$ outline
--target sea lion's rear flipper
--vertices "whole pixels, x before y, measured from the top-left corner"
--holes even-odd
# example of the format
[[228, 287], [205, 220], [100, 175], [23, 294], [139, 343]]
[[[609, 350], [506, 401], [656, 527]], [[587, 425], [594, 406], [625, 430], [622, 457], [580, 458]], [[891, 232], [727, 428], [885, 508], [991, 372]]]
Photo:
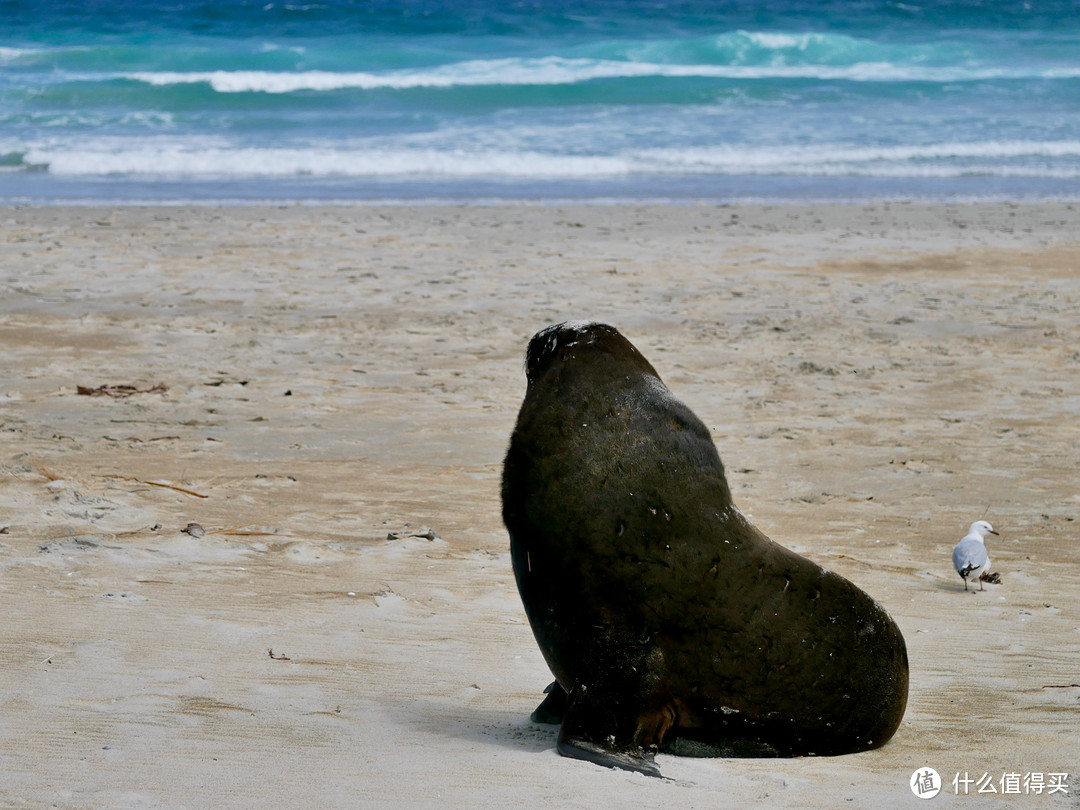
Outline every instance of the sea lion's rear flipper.
[[639, 702], [631, 695], [616, 695], [605, 689], [575, 687], [568, 696], [558, 743], [558, 750], [562, 755], [592, 762], [603, 766], [639, 772], [649, 776], [660, 777], [660, 771], [654, 760], [654, 755], [664, 734], [670, 726], [672, 718], [663, 711], [643, 711]]
[[585, 760], [604, 766], [643, 773], [648, 776], [661, 777], [661, 773], [651, 754], [614, 750], [602, 747], [588, 740], [568, 738], [564, 728], [558, 742], [558, 751], [565, 756]]
[[554, 681], [545, 689], [546, 697], [534, 712], [530, 715], [530, 719], [534, 722], [543, 724], [558, 725], [562, 723], [565, 714], [568, 697], [566, 692], [558, 682]]

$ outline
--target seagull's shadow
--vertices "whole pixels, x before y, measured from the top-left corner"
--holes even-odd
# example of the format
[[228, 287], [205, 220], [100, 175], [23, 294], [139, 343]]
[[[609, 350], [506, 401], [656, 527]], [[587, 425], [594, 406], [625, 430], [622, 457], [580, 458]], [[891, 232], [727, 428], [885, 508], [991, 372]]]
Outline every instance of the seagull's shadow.
[[[958, 584], [953, 584], [945, 582], [936, 582], [933, 586], [934, 591], [949, 592], [961, 594], [968, 593], [980, 593], [979, 588], [970, 586], [966, 592], [962, 583]], [[995, 584], [991, 584], [982, 592], [986, 593], [990, 593]]]

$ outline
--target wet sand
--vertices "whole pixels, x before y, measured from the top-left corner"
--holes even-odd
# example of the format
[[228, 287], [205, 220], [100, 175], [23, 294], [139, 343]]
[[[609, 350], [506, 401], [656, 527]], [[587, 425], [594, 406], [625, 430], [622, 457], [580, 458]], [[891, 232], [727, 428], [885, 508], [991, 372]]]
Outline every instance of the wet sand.
[[[0, 670], [0, 805], [18, 807], [512, 807], [923, 806], [907, 786], [914, 769], [932, 766], [947, 780], [938, 806], [1076, 807], [1080, 798], [1080, 494], [1080, 204], [971, 205], [12, 208], [0, 210]], [[831, 759], [725, 760], [658, 757], [664, 782], [558, 757], [554, 729], [528, 721], [550, 677], [532, 638], [513, 581], [498, 492], [501, 458], [525, 387], [521, 360], [529, 336], [554, 321], [600, 319], [620, 328], [713, 431], [737, 503], [771, 537], [847, 577], [882, 602], [905, 632], [912, 667], [908, 711], [897, 735], [881, 750]], [[950, 565], [951, 546], [984, 514], [1002, 534], [988, 546], [1003, 583], [968, 594]], [[1069, 794], [1002, 796], [1004, 774], [1069, 773]], [[952, 777], [992, 777], [997, 795], [953, 796]]]

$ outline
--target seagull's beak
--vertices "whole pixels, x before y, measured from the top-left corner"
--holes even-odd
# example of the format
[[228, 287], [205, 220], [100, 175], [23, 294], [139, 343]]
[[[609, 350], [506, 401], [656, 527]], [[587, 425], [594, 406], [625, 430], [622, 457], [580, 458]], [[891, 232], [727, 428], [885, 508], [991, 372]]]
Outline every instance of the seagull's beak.
[[1000, 536], [998, 532], [993, 530], [991, 530], [990, 533], [996, 536]]

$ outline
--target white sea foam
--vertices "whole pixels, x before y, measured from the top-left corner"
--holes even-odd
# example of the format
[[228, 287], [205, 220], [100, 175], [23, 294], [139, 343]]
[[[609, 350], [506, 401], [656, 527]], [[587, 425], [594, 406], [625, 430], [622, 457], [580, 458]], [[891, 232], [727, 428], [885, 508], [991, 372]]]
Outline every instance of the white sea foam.
[[285, 148], [234, 147], [223, 139], [172, 141], [103, 138], [96, 141], [61, 141], [30, 148], [0, 145], [0, 152], [25, 152], [24, 164], [48, 166], [49, 173], [60, 175], [112, 175], [252, 177], [323, 176], [574, 179], [653, 174], [676, 175], [700, 174], [944, 178], [972, 175], [1058, 179], [1080, 178], [1080, 141], [943, 143], [919, 146], [856, 147], [839, 144], [793, 147], [718, 146], [702, 148], [629, 149], [611, 154], [573, 155], [544, 152], [535, 149], [435, 148], [403, 144], [399, 148], [332, 145]]
[[[1037, 160], [1041, 158], [1080, 158], [1080, 141], [1026, 141], [950, 142], [922, 145], [860, 147], [840, 144], [826, 144], [810, 146], [751, 147], [727, 146], [681, 149], [652, 149], [639, 152], [640, 160], [686, 171], [711, 171], [721, 173], [856, 173], [862, 169], [876, 175], [886, 173], [890, 176], [956, 176], [971, 172], [971, 159], [1016, 160]], [[1064, 168], [1065, 174], [1039, 174], [1039, 167], [987, 162], [979, 172], [993, 175], [1022, 170], [1035, 176], [1068, 177], [1075, 176], [1080, 167]]]
[[737, 34], [753, 44], [766, 49], [776, 50], [799, 49], [803, 50], [812, 44], [818, 44], [833, 41], [841, 41], [847, 38], [830, 35], [814, 33], [807, 33], [797, 34], [777, 32], [737, 32]]
[[533, 152], [511, 153], [467, 153], [433, 150], [355, 150], [335, 148], [285, 149], [261, 148], [221, 149], [193, 149], [177, 146], [113, 151], [36, 149], [26, 152], [25, 163], [48, 166], [51, 173], [62, 175], [96, 175], [123, 174], [237, 177], [332, 176], [398, 176], [461, 177], [484, 176], [517, 178], [538, 177], [566, 178], [619, 175], [631, 171], [627, 160], [615, 157], [582, 157], [547, 155]]
[[314, 91], [431, 88], [514, 85], [565, 85], [605, 79], [662, 78], [774, 79], [778, 78], [840, 80], [863, 82], [930, 82], [969, 81], [1008, 78], [1080, 78], [1080, 68], [1021, 68], [905, 65], [886, 62], [863, 62], [847, 65], [787, 64], [747, 65], [669, 64], [630, 61], [551, 58], [475, 60], [426, 69], [379, 72], [340, 72], [318, 71], [282, 72], [263, 71], [139, 72], [120, 74], [125, 78], [158, 86], [191, 83], [207, 83], [218, 93], [260, 92], [275, 93]]
[[0, 64], [5, 63], [14, 62], [24, 57], [33, 55], [42, 52], [38, 49], [9, 47], [0, 46]]

